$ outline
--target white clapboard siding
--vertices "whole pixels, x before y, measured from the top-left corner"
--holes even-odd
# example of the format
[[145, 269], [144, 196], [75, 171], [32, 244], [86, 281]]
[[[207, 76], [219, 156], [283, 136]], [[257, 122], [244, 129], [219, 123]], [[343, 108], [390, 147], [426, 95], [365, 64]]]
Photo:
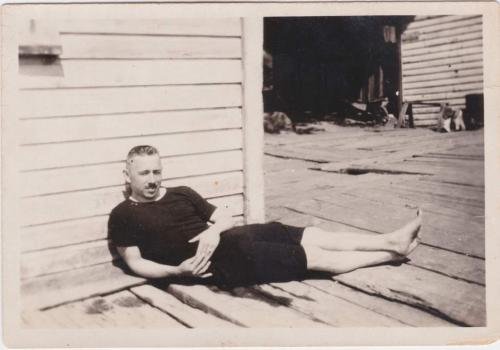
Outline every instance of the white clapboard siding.
[[441, 108], [438, 106], [434, 106], [428, 107], [420, 105], [421, 106], [417, 105], [414, 108], [414, 110], [418, 111], [418, 113], [423, 113], [421, 114], [430, 113], [437, 113], [439, 112]]
[[139, 144], [150, 144], [156, 146], [162, 156], [172, 156], [240, 149], [242, 145], [242, 129], [230, 129], [228, 130], [221, 130], [197, 132], [182, 134], [158, 135], [153, 136], [122, 138], [107, 140], [86, 141], [60, 144], [45, 144], [22, 147], [20, 165], [22, 170], [42, 169], [103, 163], [115, 161], [123, 161], [129, 149]]
[[228, 37], [241, 36], [241, 21], [237, 18], [164, 18], [162, 19], [129, 19], [125, 20], [121, 19], [97, 19], [92, 21], [84, 20], [57, 20], [55, 24], [61, 33], [113, 34], [154, 35], [214, 36]]
[[434, 23], [429, 24], [428, 22], [433, 20], [431, 19], [426, 20], [427, 24], [428, 25], [417, 27], [412, 26], [412, 30], [419, 33], [421, 35], [425, 33], [432, 34], [449, 30], [457, 28], [462, 28], [465, 26], [470, 26], [480, 24], [482, 23], [482, 15], [476, 15], [474, 16], [447, 16], [448, 19], [453, 19], [450, 21], [446, 21], [441, 18], [441, 19]]
[[408, 77], [413, 77], [417, 78], [420, 76], [437, 74], [449, 71], [455, 72], [455, 71], [459, 72], [474, 69], [478, 69], [482, 71], [482, 61], [472, 61], [468, 62], [443, 64], [425, 68], [416, 68], [412, 70], [406, 67], [408, 65], [405, 65], [405, 74], [403, 77], [404, 80]]
[[241, 61], [224, 59], [210, 60], [146, 60], [99, 60], [76, 59], [60, 61], [64, 71], [64, 76], [23, 76], [20, 82], [20, 88], [59, 88], [125, 86], [163, 85], [172, 84], [203, 84], [226, 83], [236, 83], [241, 82]]
[[[94, 190], [73, 192], [44, 196], [25, 198], [20, 201], [25, 212], [19, 223], [24, 226], [67, 220], [103, 215], [109, 213], [111, 209], [124, 199], [121, 186], [114, 187]], [[166, 185], [171, 186], [186, 185], [194, 188], [203, 196], [207, 198], [224, 196], [236, 194], [243, 192], [243, 177], [241, 171], [235, 172], [172, 180], [164, 182]]]
[[418, 70], [421, 68], [427, 68], [437, 66], [448, 66], [454, 64], [459, 64], [478, 61], [482, 58], [482, 53], [474, 53], [469, 55], [461, 56], [454, 56], [447, 58], [440, 59], [431, 61], [422, 61], [407, 63], [404, 65], [407, 69], [412, 70]]
[[[410, 102], [416, 101], [438, 103], [446, 103], [455, 108], [465, 108], [465, 95], [473, 93], [482, 93], [483, 89], [482, 48], [482, 16], [455, 16], [425, 17], [417, 16], [414, 22], [410, 23], [402, 37], [402, 66], [403, 100]], [[440, 107], [421, 105], [416, 104], [413, 109], [414, 121], [416, 127], [430, 127], [437, 125]]]
[[[19, 193], [22, 210], [25, 214], [20, 222], [22, 294], [33, 297], [24, 300], [24, 307], [43, 307], [128, 287], [144, 281], [127, 275], [109, 265], [113, 257], [108, 249], [107, 224], [109, 212], [124, 199], [122, 171], [126, 154], [131, 147], [141, 144], [150, 144], [158, 148], [162, 157], [164, 186], [190, 186], [218, 207], [227, 207], [243, 223], [245, 210], [244, 141], [243, 104], [243, 30], [240, 18], [196, 18], [72, 20], [39, 16], [33, 28], [43, 28], [36, 23], [42, 20], [56, 29], [62, 48], [60, 59], [62, 74], [50, 76], [35, 76], [43, 70], [37, 69], [24, 70], [19, 76], [19, 99], [27, 102], [17, 105], [19, 154], [16, 163], [23, 186]], [[25, 60], [26, 64], [37, 65], [36, 60]]]
[[409, 93], [405, 96], [419, 95], [424, 94], [430, 96], [436, 93], [458, 92], [465, 91], [480, 90], [484, 87], [482, 81], [477, 82], [475, 81], [471, 83], [462, 83], [451, 80], [448, 84], [440, 86], [432, 86], [430, 87], [420, 86], [416, 88], [409, 88]]
[[[22, 253], [26, 253], [50, 248], [74, 245], [99, 240], [106, 239], [108, 235], [107, 231], [108, 215], [94, 217], [33, 226], [25, 227], [20, 230], [21, 238], [23, 244], [21, 248]], [[245, 221], [241, 213], [233, 215], [237, 225], [241, 224]], [[225, 201], [224, 197], [211, 199], [212, 204], [219, 205], [224, 205], [223, 201]], [[238, 203], [235, 208], [235, 213], [237, 208], [242, 208]]]
[[198, 36], [134, 36], [133, 42], [128, 35], [73, 34], [60, 34], [63, 51], [61, 58], [68, 59], [78, 58], [97, 59], [146, 59], [158, 59], [217, 58], [231, 58], [236, 59], [241, 58], [241, 38], [204, 37]]
[[[98, 228], [97, 232], [102, 234], [93, 241], [82, 242], [80, 241], [75, 244], [70, 243], [66, 245], [61, 245], [59, 236], [57, 241], [53, 241], [51, 246], [38, 247], [34, 250], [21, 255], [21, 278], [23, 279], [51, 274], [109, 262], [120, 258], [111, 247], [107, 235], [107, 230], [103, 231]], [[242, 199], [234, 196], [211, 199], [211, 203], [217, 205], [227, 205], [232, 208], [236, 225], [240, 225], [243, 223], [242, 212]], [[66, 235], [72, 235], [74, 232], [65, 232]]]
[[475, 47], [482, 45], [482, 40], [477, 40], [481, 38], [477, 38], [475, 40], [459, 41], [455, 43], [448, 43], [446, 47], [441, 46], [437, 48], [429, 47], [418, 48], [411, 50], [406, 51], [408, 57], [419, 57], [424, 58], [428, 55], [432, 53], [439, 53], [449, 51], [458, 50]]
[[101, 216], [74, 220], [49, 224], [27, 227], [20, 229], [22, 246], [21, 249], [23, 253], [32, 251], [45, 249], [53, 247], [58, 247], [99, 240], [107, 237], [107, 232], [108, 214]]
[[[21, 121], [22, 130], [21, 141], [23, 145], [72, 141], [93, 140], [107, 138], [127, 137], [136, 135], [136, 130], [140, 130], [142, 135], [153, 135], [161, 133], [175, 133], [222, 129], [241, 128], [242, 124], [241, 110], [237, 108], [225, 108], [221, 109], [209, 109], [182, 111], [166, 111], [142, 113], [103, 115], [80, 117], [64, 117], [45, 119], [29, 119]], [[57, 134], [51, 131], [58, 130]]]
[[107, 239], [99, 241], [64, 247], [24, 254], [21, 259], [21, 278], [23, 279], [55, 273], [104, 263], [109, 262], [117, 258], [109, 248]]
[[[458, 27], [440, 31], [421, 33], [417, 30], [415, 34], [418, 38], [418, 40], [437, 39], [444, 38], [448, 38], [456, 36], [482, 30], [481, 18], [476, 20], [476, 24], [465, 26], [460, 26]], [[403, 39], [407, 37], [412, 32], [406, 31]]]
[[418, 120], [414, 121], [414, 126], [417, 127], [435, 127], [436, 125], [436, 119], [434, 118], [432, 119], [422, 120]]
[[471, 47], [461, 48], [455, 49], [451, 49], [438, 52], [429, 52], [425, 54], [421, 55], [411, 56], [404, 56], [403, 60], [403, 64], [421, 62], [433, 62], [439, 60], [457, 57], [465, 57], [471, 55], [478, 54], [482, 54], [482, 46], [480, 41], [477, 46]]
[[[124, 162], [45, 170], [36, 172], [36, 176], [31, 172], [27, 172], [21, 173], [21, 181], [25, 185], [22, 190], [23, 196], [32, 196], [59, 193], [71, 191], [94, 189], [104, 187], [117, 186], [124, 183], [122, 172], [125, 166]], [[227, 151], [183, 156], [166, 157], [162, 159], [163, 173], [163, 177], [167, 180], [192, 176], [226, 172], [243, 169], [242, 150]], [[80, 181], [74, 181], [76, 177]]]
[[443, 44], [452, 45], [456, 43], [478, 40], [482, 40], [482, 30], [476, 30], [474, 31], [450, 37], [430, 39], [425, 41], [414, 41], [418, 36], [411, 38], [405, 37], [405, 49], [409, 52], [413, 52], [417, 50], [443, 45]]
[[409, 75], [404, 77], [403, 82], [407, 87], [408, 84], [427, 81], [440, 81], [445, 79], [456, 78], [465, 78], [473, 76], [478, 76], [478, 75], [482, 76], [483, 72], [482, 68], [473, 68], [469, 69], [465, 68], [463, 69], [450, 71], [446, 71], [438, 73], [431, 74]]
[[241, 86], [237, 84], [218, 85], [162, 86], [123, 87], [64, 89], [25, 90], [20, 92], [20, 98], [31, 103], [21, 105], [19, 115], [23, 118], [88, 115], [100, 114], [142, 112], [165, 110], [228, 107], [241, 106]]
[[434, 93], [415, 95], [405, 95], [405, 99], [409, 101], [416, 100], [416, 101], [437, 102], [446, 102], [449, 100], [456, 100], [461, 99], [462, 102], [465, 103], [465, 98], [463, 97], [467, 94], [476, 94], [483, 93], [482, 86], [478, 86], [478, 88], [476, 89], [466, 91], [450, 92]]
[[461, 21], [478, 16], [470, 15], [463, 15], [461, 16], [458, 15], [454, 16], [419, 16], [420, 21], [415, 22], [411, 25], [413, 29], [418, 29], [423, 30], [427, 27], [431, 27], [437, 25], [441, 25], [447, 23]]
[[452, 78], [442, 79], [438, 79], [427, 81], [421, 81], [411, 82], [405, 83], [408, 89], [415, 89], [430, 87], [448, 86], [450, 84], [461, 84], [462, 86], [466, 84], [472, 83], [483, 82], [477, 75], [472, 75], [464, 77], [457, 76]]
[[[24, 279], [32, 277], [36, 277], [63, 271], [71, 270], [103, 263], [111, 261], [117, 258], [109, 248], [107, 239], [102, 239], [97, 241], [67, 246], [62, 246], [49, 249], [35, 251], [22, 254], [21, 259], [21, 277]], [[241, 215], [243, 212], [243, 199], [241, 195], [233, 195], [209, 200], [213, 205], [229, 208], [234, 215]]]

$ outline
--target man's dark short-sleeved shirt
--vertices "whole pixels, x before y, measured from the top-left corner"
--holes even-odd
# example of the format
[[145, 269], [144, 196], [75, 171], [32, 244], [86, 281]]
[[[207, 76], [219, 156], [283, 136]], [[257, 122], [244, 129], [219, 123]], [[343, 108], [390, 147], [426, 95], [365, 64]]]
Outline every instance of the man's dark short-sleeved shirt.
[[[140, 203], [127, 199], [114, 208], [110, 215], [108, 229], [113, 245], [122, 247], [137, 246], [143, 258], [163, 264], [175, 266], [196, 254], [198, 242], [192, 243], [187, 242], [209, 227], [207, 223], [216, 208], [189, 187], [168, 188], [163, 198], [153, 202]], [[230, 287], [276, 281], [286, 281], [304, 278], [307, 268], [307, 262], [304, 250], [300, 243], [304, 229], [273, 222], [265, 224], [254, 224], [235, 227], [222, 233], [220, 242], [212, 256], [209, 272], [213, 273], [213, 282], [222, 287]]]
[[137, 202], [127, 199], [114, 208], [110, 215], [108, 226], [110, 238], [115, 246], [138, 246], [143, 258], [170, 265], [177, 265], [196, 253], [197, 243], [187, 242], [203, 231], [208, 228], [207, 222], [216, 208], [208, 202], [192, 189], [185, 187], [168, 188], [166, 193], [159, 201], [147, 202]]

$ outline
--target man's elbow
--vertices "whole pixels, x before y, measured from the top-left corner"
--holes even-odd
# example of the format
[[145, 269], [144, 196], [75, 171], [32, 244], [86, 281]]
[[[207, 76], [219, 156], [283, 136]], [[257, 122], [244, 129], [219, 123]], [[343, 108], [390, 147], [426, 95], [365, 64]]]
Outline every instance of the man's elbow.
[[137, 258], [133, 257], [135, 258], [124, 258], [124, 260], [128, 268], [135, 274], [139, 276], [147, 278], [148, 277], [144, 270], [142, 262], [142, 258]]

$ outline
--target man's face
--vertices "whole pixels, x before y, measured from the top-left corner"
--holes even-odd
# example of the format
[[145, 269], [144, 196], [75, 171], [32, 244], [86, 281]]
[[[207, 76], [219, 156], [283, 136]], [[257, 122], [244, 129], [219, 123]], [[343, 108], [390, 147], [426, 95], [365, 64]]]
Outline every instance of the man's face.
[[146, 202], [155, 200], [159, 194], [162, 175], [162, 167], [160, 159], [158, 155], [142, 155], [140, 156], [135, 156], [130, 160], [124, 173], [126, 182], [130, 184], [133, 198], [140, 202]]

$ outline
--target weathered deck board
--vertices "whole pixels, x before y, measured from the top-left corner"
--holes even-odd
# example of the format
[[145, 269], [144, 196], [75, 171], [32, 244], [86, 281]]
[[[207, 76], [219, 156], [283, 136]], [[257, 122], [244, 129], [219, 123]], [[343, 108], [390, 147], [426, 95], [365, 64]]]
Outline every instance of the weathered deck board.
[[485, 326], [486, 320], [485, 291], [484, 287], [446, 277], [439, 274], [403, 264], [397, 267], [389, 266], [382, 266], [365, 269], [360, 269], [350, 273], [336, 276], [335, 279], [345, 284], [364, 291], [382, 296], [428, 310], [430, 312], [436, 312], [460, 324], [471, 326]]
[[[376, 307], [378, 301], [383, 300], [393, 307], [382, 308], [391, 311], [389, 316], [397, 316], [399, 311], [405, 309], [412, 315], [415, 308], [421, 308], [420, 315], [433, 317], [436, 323], [429, 319], [405, 318], [417, 325], [448, 323], [443, 317], [457, 324], [480, 325], [485, 323], [484, 284], [484, 222], [483, 138], [482, 130], [463, 133], [438, 134], [427, 130], [411, 130], [407, 133], [396, 131], [378, 133], [376, 137], [364, 137], [362, 132], [333, 130], [315, 138], [270, 137], [266, 141], [266, 148], [281, 155], [272, 165], [272, 156], [268, 161], [273, 167], [266, 185], [273, 188], [267, 196], [268, 218], [277, 219], [285, 223], [299, 226], [316, 225], [328, 230], [342, 230], [362, 232], [386, 232], [397, 228], [412, 217], [416, 207], [424, 208], [423, 242], [431, 245], [422, 245], [413, 252], [408, 263], [399, 267], [385, 266], [363, 269], [334, 277], [345, 284], [343, 294], [356, 293], [367, 309]], [[371, 174], [357, 176], [332, 173], [331, 182], [305, 169], [316, 167], [333, 171], [355, 165], [384, 169], [388, 163], [395, 169], [429, 173], [436, 175]], [[293, 163], [282, 162], [288, 156], [304, 159]], [[327, 292], [333, 291], [335, 282], [329, 282], [323, 290]], [[314, 164], [310, 161], [329, 160], [328, 164]], [[305, 283], [317, 284], [316, 279]]]
[[306, 284], [314, 287], [326, 293], [342, 298], [367, 309], [400, 321], [408, 325], [420, 327], [447, 327], [454, 326], [454, 324], [421, 310], [402, 303], [396, 303], [383, 298], [371, 295], [343, 285], [336, 281], [325, 279], [310, 279], [303, 282]]
[[[381, 208], [374, 205], [365, 205], [361, 199], [359, 201], [339, 199], [334, 197], [319, 198], [288, 206], [288, 207], [297, 211], [344, 224], [355, 228], [359, 228], [379, 233], [390, 232], [402, 226], [412, 218], [414, 217], [415, 209], [402, 207], [391, 207], [388, 216], [388, 209]], [[464, 251], [472, 255], [484, 257], [484, 238], [479, 231], [469, 231], [466, 226], [454, 225], [452, 220], [445, 220], [446, 217], [436, 219], [431, 213], [425, 215], [421, 232], [423, 242], [436, 246], [451, 249], [458, 245]], [[464, 242], [471, 244], [471, 246], [462, 246]], [[334, 200], [339, 202], [332, 203]]]
[[145, 283], [145, 279], [126, 274], [119, 268], [114, 266], [110, 263], [107, 263], [74, 270], [43, 276], [25, 281], [22, 285], [23, 308], [27, 310], [46, 308], [68, 302], [87, 298], [93, 296], [109, 293], [120, 290], [127, 287], [139, 285]]
[[220, 318], [192, 307], [181, 302], [180, 300], [160, 289], [149, 285], [145, 285], [133, 288], [132, 287], [131, 292], [166, 313], [170, 315], [184, 324], [191, 328], [219, 328], [236, 327], [236, 325]]
[[213, 290], [205, 286], [196, 285], [194, 286], [172, 285], [167, 287], [167, 291], [188, 304], [210, 313], [226, 319], [238, 325], [245, 327], [282, 327], [286, 328], [297, 327], [309, 327], [328, 326], [325, 324], [311, 319], [304, 314], [283, 306], [269, 298], [259, 297], [258, 293], [253, 292], [249, 289], [245, 288], [239, 288], [234, 290], [230, 293], [225, 291]]
[[[380, 227], [381, 232], [392, 229], [388, 225], [394, 225], [393, 229], [405, 223], [398, 218], [404, 215], [408, 216], [408, 208], [414, 208], [418, 207], [425, 208], [427, 203], [431, 203], [429, 212], [424, 211], [424, 224], [422, 230], [423, 241], [429, 244], [484, 258], [484, 239], [481, 235], [484, 230], [484, 211], [478, 211], [474, 214], [468, 213], [464, 207], [463, 214], [454, 216], [441, 213], [438, 206], [429, 201], [424, 202], [412, 198], [402, 201], [392, 195], [392, 186], [386, 189], [386, 193], [379, 197], [377, 201], [370, 200], [373, 189], [357, 192], [356, 200], [349, 194], [337, 194], [333, 197], [317, 197], [317, 199], [330, 203], [336, 200], [340, 201], [344, 207], [351, 208], [359, 205], [361, 212], [372, 216], [376, 221], [376, 215], [383, 215], [388, 212], [392, 213], [381, 223], [373, 223], [374, 227]], [[351, 219], [360, 222], [364, 219]], [[368, 222], [362, 225], [372, 225]], [[340, 208], [338, 212], [344, 212]], [[356, 194], [355, 190], [350, 192]]]
[[[449, 228], [460, 232], [470, 230], [475, 231], [484, 229], [484, 222], [478, 218], [474, 222], [470, 222], [466, 217], [474, 217], [470, 213], [464, 212], [463, 217], [457, 216], [452, 219], [448, 216], [441, 214], [437, 209], [429, 212], [426, 218], [429, 225], [440, 228]], [[428, 196], [427, 200], [414, 201], [410, 201], [402, 205], [402, 202], [398, 203], [392, 203], [394, 183], [388, 186], [381, 186], [386, 192], [386, 197], [382, 202], [385, 207], [391, 210], [401, 210], [406, 211], [410, 208], [420, 207], [421, 203], [424, 204], [428, 203], [432, 204], [431, 198], [440, 198], [437, 194]], [[350, 193], [337, 193], [335, 198], [334, 196], [319, 196], [315, 198], [332, 204], [336, 198], [345, 206], [349, 208], [362, 202], [371, 210], [378, 210], [370, 200], [366, 200], [359, 191], [357, 197], [350, 196]], [[470, 199], [461, 198], [455, 195], [443, 196], [439, 200], [451, 202], [455, 201], [459, 203]], [[476, 204], [481, 207], [483, 202], [477, 201], [468, 203], [468, 206]], [[415, 182], [415, 187], [419, 187], [420, 182]], [[372, 189], [370, 188], [364, 188], [365, 192]], [[398, 220], [394, 214], [392, 220]], [[398, 212], [398, 214], [404, 214], [404, 212]], [[351, 190], [348, 192], [356, 192]], [[435, 204], [433, 209], [436, 209]], [[366, 196], [369, 198], [369, 194]]]
[[[416, 186], [413, 187], [399, 188], [393, 184], [390, 186], [381, 186], [373, 191], [383, 190], [381, 191], [390, 191], [397, 197], [410, 203], [417, 203], [419, 206], [422, 203], [428, 203], [439, 207], [443, 207], [443, 212], [454, 210], [464, 213], [469, 216], [477, 218], [478, 220], [484, 217], [484, 202], [482, 201], [474, 200], [474, 198], [464, 198], [458, 197], [450, 191], [449, 194], [441, 195], [438, 193], [426, 193]], [[424, 186], [421, 180], [418, 184]], [[460, 214], [456, 217], [460, 218]]]
[[449, 166], [426, 166], [426, 164], [419, 164], [415, 161], [413, 162], [408, 162], [395, 164], [377, 165], [373, 164], [365, 165], [356, 165], [348, 166], [338, 170], [343, 171], [365, 171], [394, 174], [401, 173], [411, 173], [419, 175], [431, 175], [427, 178], [431, 181], [435, 181], [447, 183], [480, 187], [484, 187], [484, 178], [482, 166], [464, 166], [463, 172], [457, 174], [456, 168]]
[[[479, 284], [485, 285], [485, 263], [483, 259], [476, 258], [426, 245], [422, 245], [411, 254], [409, 264], [420, 267], [452, 277]], [[294, 212], [285, 212], [284, 215], [276, 219], [286, 224], [300, 226], [317, 226], [329, 231], [334, 235], [336, 231], [353, 232], [359, 232], [369, 234], [374, 234], [373, 232], [350, 226], [337, 222], [324, 219], [319, 219], [311, 214], [307, 215]], [[333, 235], [332, 239], [335, 239]]]
[[332, 295], [306, 284], [294, 281], [286, 283], [274, 283], [270, 285], [264, 285], [256, 287], [256, 289], [273, 298], [284, 305], [307, 315], [311, 318], [318, 319], [332, 326], [357, 327], [371, 327], [375, 326], [386, 327], [401, 327], [406, 325], [401, 321], [391, 318]]
[[[461, 208], [455, 204], [451, 207], [447, 207], [435, 200], [433, 201], [429, 200], [425, 201], [408, 194], [406, 195], [400, 195], [404, 192], [395, 189], [394, 183], [390, 187], [381, 185], [375, 188], [371, 188], [368, 192], [362, 188], [350, 189], [347, 191], [342, 190], [342, 194], [350, 196], [364, 199], [368, 202], [376, 203], [379, 205], [389, 204], [403, 206], [407, 205], [423, 209], [425, 213], [432, 213], [447, 216], [458, 221], [471, 221], [481, 224], [485, 221], [482, 217], [475, 216], [468, 211], [459, 209]], [[425, 185], [423, 181], [419, 180], [419, 187]]]
[[148, 304], [138, 298], [128, 291], [121, 291], [121, 292], [103, 297], [96, 297], [87, 299], [83, 301], [71, 303], [47, 310], [43, 312], [46, 323], [39, 323], [37, 328], [86, 328], [88, 329], [97, 328], [181, 328], [186, 327], [168, 315], [152, 307]]
[[452, 278], [458, 278], [469, 282], [473, 282], [478, 284], [485, 285], [485, 260], [458, 254], [445, 250], [422, 245], [409, 255], [410, 260], [408, 264], [420, 267], [444, 274]]

